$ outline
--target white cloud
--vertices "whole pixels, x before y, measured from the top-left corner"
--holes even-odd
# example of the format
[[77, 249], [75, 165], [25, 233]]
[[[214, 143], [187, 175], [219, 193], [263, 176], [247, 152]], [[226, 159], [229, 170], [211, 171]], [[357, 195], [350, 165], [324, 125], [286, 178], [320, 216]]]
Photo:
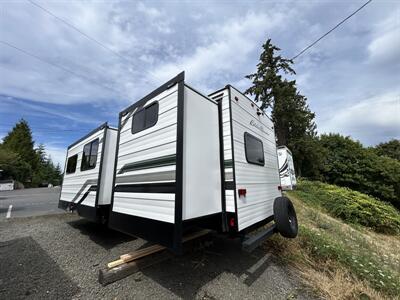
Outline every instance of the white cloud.
[[395, 10], [389, 17], [383, 21], [377, 24], [373, 33], [374, 37], [368, 46], [369, 58], [370, 62], [374, 64], [386, 65], [387, 64], [395, 64], [400, 65], [400, 51], [399, 53], [400, 45], [400, 9]]
[[393, 92], [361, 100], [363, 101], [333, 110], [330, 118], [324, 122], [320, 122], [320, 133], [338, 132], [346, 135], [350, 135], [355, 138], [363, 141], [368, 144], [374, 144], [387, 139], [396, 138], [400, 138], [400, 92], [395, 93]]
[[[137, 36], [140, 28], [135, 28], [135, 33], [123, 26], [115, 16], [119, 11], [119, 5], [74, 2], [64, 3], [45, 2], [40, 4], [48, 9], [56, 15], [64, 19], [92, 37], [127, 58], [123, 60], [77, 32], [43, 11], [29, 3], [16, 3], [8, 2], [0, 22], [0, 33], [1, 39], [32, 54], [69, 70], [81, 76], [79, 77], [37, 60], [3, 44], [0, 44], [0, 74], [2, 78], [0, 85], [1, 92], [12, 96], [51, 103], [74, 104], [85, 102], [106, 102], [112, 99], [121, 102], [138, 94], [137, 87], [143, 88], [155, 79], [148, 80], [143, 74], [141, 64], [135, 53], [145, 53], [144, 49], [152, 43], [139, 43]], [[131, 82], [135, 82], [135, 86], [131, 86]]]
[[241, 17], [233, 17], [221, 24], [213, 24], [201, 29], [201, 33], [206, 37], [206, 43], [196, 47], [193, 53], [189, 53], [177, 61], [173, 61], [162, 66], [156, 71], [156, 76], [167, 79], [183, 70], [187, 71], [187, 78], [194, 84], [210, 88], [217, 78], [225, 78], [227, 84], [232, 74], [242, 76], [244, 69], [248, 68], [248, 62], [249, 56], [254, 50], [259, 49], [261, 44], [269, 32], [282, 23], [283, 19], [283, 15], [279, 13], [272, 14], [249, 12]]
[[[24, 55], [0, 43], [0, 95], [39, 101], [38, 106], [26, 106], [25, 111], [46, 121], [46, 115], [63, 116], [74, 122], [98, 123], [97, 119], [109, 114], [110, 118], [116, 118], [119, 109], [141, 98], [164, 81], [184, 70], [190, 84], [205, 93], [231, 82], [243, 91], [250, 83], [242, 77], [255, 71], [262, 45], [268, 37], [282, 49], [281, 54], [289, 57], [295, 54], [330, 28], [351, 11], [358, 7], [358, 3], [345, 4], [334, 2], [263, 3], [248, 1], [222, 2], [110, 2], [86, 1], [52, 2], [35, 0], [58, 16], [66, 20], [126, 58], [121, 59], [26, 1], [1, 3], [0, 38], [32, 53], [87, 77], [99, 84], [109, 86], [114, 92]], [[399, 61], [399, 3], [382, 1], [372, 3], [303, 55], [295, 64], [299, 89], [309, 100], [312, 110], [316, 112], [319, 130], [349, 132], [351, 128], [358, 128], [358, 133], [369, 125], [386, 130], [397, 123], [389, 125], [384, 122], [393, 119], [388, 114], [390, 109], [375, 110], [373, 117], [367, 117], [369, 105], [362, 105], [373, 96], [384, 99], [398, 87]], [[40, 102], [80, 105], [90, 103], [94, 110], [84, 117], [75, 110], [71, 113], [66, 106], [40, 108]], [[378, 132], [364, 141], [378, 140], [382, 133]], [[1, 102], [0, 113], [4, 113], [7, 105]], [[347, 110], [359, 117], [353, 119]], [[372, 120], [366, 125], [365, 119]]]
[[46, 146], [46, 150], [45, 148], [48, 157], [50, 157], [55, 165], [59, 164], [62, 171], [64, 168], [66, 155], [66, 151], [67, 151], [64, 147], [48, 146]]

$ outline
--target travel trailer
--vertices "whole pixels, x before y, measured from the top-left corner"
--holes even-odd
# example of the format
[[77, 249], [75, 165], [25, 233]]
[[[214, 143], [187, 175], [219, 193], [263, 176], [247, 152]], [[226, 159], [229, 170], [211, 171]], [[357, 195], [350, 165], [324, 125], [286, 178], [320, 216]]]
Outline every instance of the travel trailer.
[[[110, 228], [166, 246], [175, 253], [181, 253], [184, 234], [196, 228], [210, 229], [242, 238], [244, 249], [251, 250], [275, 232], [280, 232], [284, 237], [294, 238], [297, 234], [297, 220], [292, 202], [281, 195], [278, 160], [273, 123], [258, 107], [254, 102], [230, 85], [207, 96], [188, 85], [182, 72], [140, 100], [134, 103], [119, 114], [118, 134], [116, 134], [114, 171], [99, 172], [108, 178], [113, 178], [111, 201], [108, 214], [104, 211], [96, 214], [106, 218]], [[63, 205], [74, 203], [73, 199], [79, 202], [77, 194], [86, 192], [93, 196], [98, 195], [87, 188], [77, 186], [72, 190], [66, 173], [62, 194]], [[74, 151], [68, 151], [68, 157], [76, 154], [83, 145], [94, 140], [96, 136], [91, 136], [73, 146]], [[250, 235], [254, 230], [272, 221], [274, 225]], [[100, 204], [92, 199], [88, 202], [95, 206]], [[105, 184], [102, 180], [96, 188]]]
[[93, 221], [104, 223], [107, 221], [110, 207], [113, 187], [113, 177], [115, 158], [117, 134], [117, 129], [110, 127], [106, 122], [68, 147], [62, 185], [59, 202], [59, 208], [71, 211], [76, 210], [79, 215]]
[[279, 169], [281, 184], [283, 190], [291, 190], [295, 189], [297, 183], [294, 166], [292, 153], [291, 152], [286, 146], [279, 146], [277, 151], [278, 155]]
[[161, 244], [180, 252], [184, 232], [194, 226], [216, 229], [220, 228], [222, 207], [222, 182], [219, 123], [218, 104], [189, 86], [184, 81], [184, 73], [182, 73], [120, 113], [115, 170], [114, 195], [108, 224], [111, 228]]

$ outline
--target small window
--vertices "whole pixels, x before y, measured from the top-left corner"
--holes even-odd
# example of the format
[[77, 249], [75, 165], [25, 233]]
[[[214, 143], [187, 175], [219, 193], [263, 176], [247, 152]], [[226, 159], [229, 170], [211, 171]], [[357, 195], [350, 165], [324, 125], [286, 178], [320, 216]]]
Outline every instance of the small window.
[[140, 110], [133, 115], [132, 126], [132, 134], [134, 134], [146, 129], [150, 128], [156, 124], [158, 120], [158, 116], [159, 106], [158, 102], [154, 102], [154, 103]]
[[97, 155], [99, 143], [99, 139], [97, 139], [85, 145], [83, 149], [82, 159], [81, 166], [81, 171], [83, 171], [95, 168], [97, 159]]
[[245, 132], [244, 136], [245, 146], [245, 153], [247, 162], [250, 163], [262, 166], [266, 165], [265, 164], [263, 146], [263, 144], [261, 140], [250, 134], [246, 132]]
[[78, 156], [77, 154], [68, 158], [66, 172], [68, 174], [74, 173], [76, 170], [77, 160]]

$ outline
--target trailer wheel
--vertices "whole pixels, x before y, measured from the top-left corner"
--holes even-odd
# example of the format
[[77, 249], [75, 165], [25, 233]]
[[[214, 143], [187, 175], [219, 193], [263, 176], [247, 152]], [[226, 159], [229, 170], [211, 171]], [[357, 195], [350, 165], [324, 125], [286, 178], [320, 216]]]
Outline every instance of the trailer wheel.
[[274, 208], [273, 206], [274, 214], [274, 220], [278, 231], [283, 237], [290, 238], [295, 238], [298, 233], [298, 225], [296, 213], [293, 205], [291, 201], [286, 197], [277, 197], [274, 201]]

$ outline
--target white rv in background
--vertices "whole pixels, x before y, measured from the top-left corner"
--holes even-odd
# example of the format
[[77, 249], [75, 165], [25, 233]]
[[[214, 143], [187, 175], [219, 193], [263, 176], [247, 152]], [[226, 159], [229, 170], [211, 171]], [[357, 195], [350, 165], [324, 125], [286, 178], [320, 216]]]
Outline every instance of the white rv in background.
[[294, 166], [292, 153], [291, 152], [286, 146], [279, 146], [278, 149], [278, 154], [279, 170], [282, 189], [283, 190], [291, 190], [295, 189], [297, 183], [296, 179]]
[[75, 210], [82, 216], [93, 221], [104, 222], [108, 219], [109, 208], [111, 203], [114, 165], [116, 148], [117, 130], [104, 123], [100, 126], [68, 147], [63, 179], [59, 202], [59, 208], [65, 209], [71, 211]]
[[[293, 205], [288, 198], [282, 196], [273, 123], [258, 107], [253, 101], [229, 85], [224, 88], [206, 96], [185, 83], [185, 76], [182, 72], [140, 100], [134, 103], [119, 114], [118, 134], [112, 129], [114, 139], [107, 138], [103, 146], [109, 150], [98, 152], [97, 163], [85, 178], [79, 169], [69, 175], [68, 161], [59, 206], [77, 209], [80, 215], [105, 218], [110, 228], [166, 246], [177, 254], [182, 252], [183, 234], [196, 228], [206, 228], [242, 238], [244, 250], [251, 250], [276, 231], [289, 238], [297, 236], [297, 220]], [[96, 141], [101, 142], [104, 128], [100, 128], [71, 146], [68, 151], [68, 160], [72, 158], [72, 165], [80, 164], [80, 156], [85, 146]], [[247, 233], [272, 221], [274, 225], [248, 237]], [[106, 171], [99, 170], [104, 151], [107, 162]], [[85, 210], [92, 212], [84, 215]], [[114, 163], [109, 162], [114, 157]]]

